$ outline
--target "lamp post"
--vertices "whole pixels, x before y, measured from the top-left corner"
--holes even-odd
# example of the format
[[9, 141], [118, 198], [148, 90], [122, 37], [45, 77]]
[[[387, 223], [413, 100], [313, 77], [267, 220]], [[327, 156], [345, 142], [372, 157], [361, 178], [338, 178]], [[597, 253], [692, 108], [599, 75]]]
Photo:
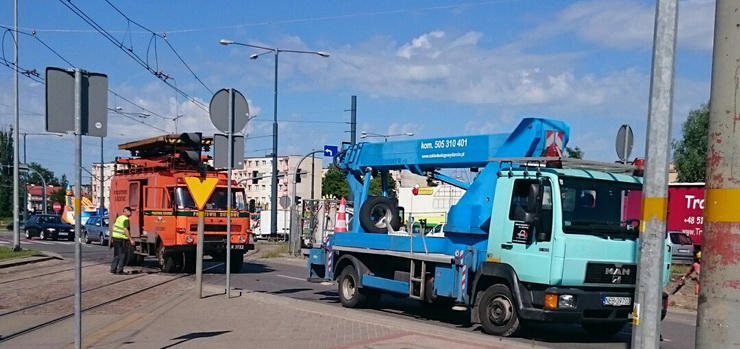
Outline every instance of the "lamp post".
[[[61, 134], [49, 133], [21, 132], [20, 133], [23, 138], [23, 164], [27, 164], [27, 152], [26, 145], [27, 143], [26, 138], [28, 135], [37, 136], [49, 136], [64, 137]], [[24, 221], [28, 219], [28, 205], [27, 200], [28, 192], [26, 188], [22, 191], [25, 193], [23, 201], [23, 217]], [[46, 185], [44, 185], [44, 205], [45, 203], [45, 199]], [[35, 171], [33, 172], [37, 173], [42, 179], [43, 182], [44, 180], [42, 175]], [[46, 213], [46, 207], [44, 207], [44, 213]]]
[[235, 42], [230, 40], [221, 39], [219, 44], [226, 45], [236, 45], [265, 50], [265, 52], [250, 55], [250, 59], [254, 60], [265, 53], [274, 53], [274, 84], [273, 119], [273, 138], [272, 155], [271, 198], [270, 208], [271, 216], [271, 223], [270, 232], [273, 237], [277, 235], [277, 193], [278, 186], [277, 182], [278, 170], [278, 134], [277, 111], [278, 89], [278, 58], [280, 53], [291, 53], [314, 54], [326, 58], [330, 56], [328, 53], [320, 51], [289, 50]]
[[387, 142], [389, 137], [408, 136], [412, 136], [415, 134], [412, 132], [403, 133], [395, 134], [380, 134], [363, 131], [362, 130], [360, 138], [377, 137], [382, 137], [386, 140], [384, 141]]
[[23, 163], [27, 163], [26, 138], [28, 135], [37, 136], [51, 136], [62, 137], [64, 136], [60, 134], [50, 133], [44, 133], [24, 132], [20, 132], [23, 138]]

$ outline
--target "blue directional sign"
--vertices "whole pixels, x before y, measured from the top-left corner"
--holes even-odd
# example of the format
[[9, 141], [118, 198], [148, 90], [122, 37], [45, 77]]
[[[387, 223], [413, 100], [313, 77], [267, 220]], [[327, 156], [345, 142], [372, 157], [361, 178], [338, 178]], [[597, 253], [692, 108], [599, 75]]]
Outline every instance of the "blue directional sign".
[[324, 156], [328, 157], [332, 157], [336, 155], [338, 151], [338, 146], [326, 145], [324, 147]]

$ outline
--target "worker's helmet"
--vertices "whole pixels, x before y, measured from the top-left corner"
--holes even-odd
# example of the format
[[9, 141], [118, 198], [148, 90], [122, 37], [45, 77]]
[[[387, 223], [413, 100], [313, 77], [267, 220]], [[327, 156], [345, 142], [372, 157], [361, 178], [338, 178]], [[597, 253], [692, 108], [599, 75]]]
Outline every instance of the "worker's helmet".
[[697, 259], [701, 259], [701, 251], [700, 251], [696, 253], [696, 257]]

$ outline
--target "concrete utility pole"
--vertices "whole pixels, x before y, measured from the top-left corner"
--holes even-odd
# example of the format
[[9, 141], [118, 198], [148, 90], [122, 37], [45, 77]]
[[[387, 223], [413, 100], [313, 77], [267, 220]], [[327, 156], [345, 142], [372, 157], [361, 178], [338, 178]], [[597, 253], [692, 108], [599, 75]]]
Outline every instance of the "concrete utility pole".
[[356, 135], [357, 113], [357, 96], [352, 95], [354, 96], [351, 96], [351, 123], [350, 121], [351, 129], [350, 131], [351, 135], [351, 140], [350, 140], [352, 145], [356, 144]]
[[19, 95], [19, 46], [18, 23], [18, 9], [19, 7], [18, 0], [15, 0], [14, 5], [14, 62], [15, 66], [14, 79], [14, 126], [12, 130], [13, 148], [13, 158], [12, 162], [13, 178], [13, 230], [13, 251], [17, 252], [21, 250], [20, 241], [20, 232], [18, 219], [20, 214], [19, 209], [20, 202], [19, 201], [20, 190], [19, 173]]
[[660, 348], [660, 322], [662, 295], [662, 275], [664, 268], [665, 234], [666, 230], [668, 171], [671, 131], [678, 5], [677, 0], [658, 0], [656, 10], [653, 55], [646, 151], [645, 177], [643, 186], [642, 219], [643, 230], [640, 237], [638, 273], [633, 314], [633, 329], [632, 348]]
[[701, 276], [697, 323], [696, 348], [708, 349], [715, 348], [740, 348], [740, 331], [738, 331], [740, 298], [740, 212], [737, 207], [740, 196], [740, 183], [733, 167], [740, 162], [740, 130], [737, 129], [740, 123], [740, 90], [737, 84], [740, 77], [740, 1], [718, 0], [716, 6], [713, 61], [711, 91], [705, 202]]

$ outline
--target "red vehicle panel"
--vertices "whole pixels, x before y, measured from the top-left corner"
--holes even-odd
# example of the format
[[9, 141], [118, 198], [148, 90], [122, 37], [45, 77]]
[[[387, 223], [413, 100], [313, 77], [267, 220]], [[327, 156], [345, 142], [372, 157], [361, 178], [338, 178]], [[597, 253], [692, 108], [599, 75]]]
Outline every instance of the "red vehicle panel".
[[703, 183], [670, 183], [668, 190], [668, 206], [667, 229], [673, 231], [681, 231], [690, 236], [695, 245], [701, 245], [702, 241], [703, 222], [704, 200], [705, 188]]

